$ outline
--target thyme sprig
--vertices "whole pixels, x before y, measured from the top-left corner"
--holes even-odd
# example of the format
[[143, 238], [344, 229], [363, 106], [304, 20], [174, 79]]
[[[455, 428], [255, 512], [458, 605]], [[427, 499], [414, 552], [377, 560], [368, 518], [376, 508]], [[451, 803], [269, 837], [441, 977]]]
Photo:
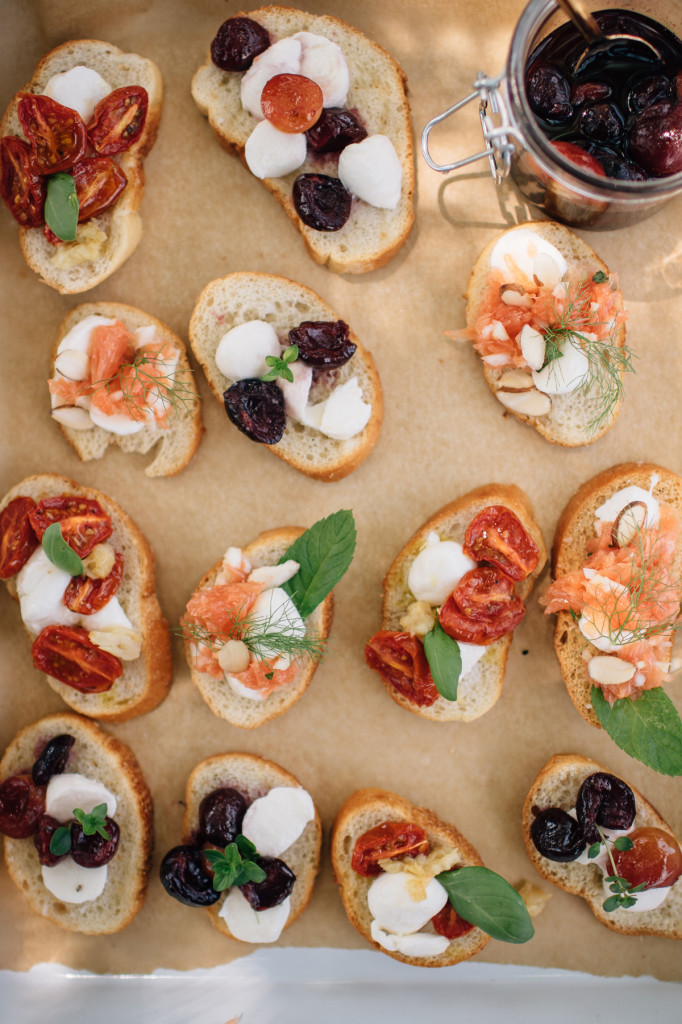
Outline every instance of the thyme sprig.
[[637, 901], [637, 894], [645, 890], [645, 883], [634, 886], [625, 878], [619, 875], [613, 856], [612, 847], [621, 852], [632, 849], [634, 843], [626, 836], [621, 836], [612, 841], [608, 840], [600, 828], [594, 823], [600, 838], [588, 850], [588, 857], [592, 859], [598, 856], [603, 845], [607, 853], [613, 874], [604, 876], [612, 895], [606, 899], [602, 905], [605, 912], [612, 912], [620, 908], [626, 909], [635, 905]]
[[[92, 395], [104, 389], [109, 396], [120, 392], [131, 417], [136, 420], [144, 419], [146, 412], [153, 404], [160, 403], [164, 414], [172, 411], [179, 417], [183, 415], [191, 415], [198, 401], [198, 395], [192, 386], [179, 378], [177, 369], [170, 373], [158, 373], [158, 367], [168, 360], [141, 352], [130, 361], [121, 364], [112, 376], [93, 382], [90, 389]], [[151, 366], [156, 367], [156, 373], [146, 368]]]

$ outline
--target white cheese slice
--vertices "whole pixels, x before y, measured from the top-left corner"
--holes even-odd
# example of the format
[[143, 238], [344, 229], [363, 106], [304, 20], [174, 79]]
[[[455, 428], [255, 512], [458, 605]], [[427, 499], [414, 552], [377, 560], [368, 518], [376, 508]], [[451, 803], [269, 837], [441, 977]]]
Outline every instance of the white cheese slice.
[[285, 562], [272, 566], [264, 566], [254, 569], [250, 574], [248, 578], [248, 582], [255, 582], [263, 584], [265, 589], [269, 589], [275, 587], [280, 587], [297, 573], [301, 564], [292, 559], [290, 559]]
[[301, 787], [274, 787], [264, 796], [253, 801], [246, 810], [242, 825], [242, 834], [255, 845], [260, 856], [278, 857], [297, 840], [307, 825], [315, 817], [315, 808], [310, 794]]
[[448, 901], [447, 891], [434, 877], [427, 884], [425, 890], [425, 898], [414, 900], [412, 888], [417, 880], [407, 872], [402, 871], [395, 873], [384, 873], [375, 878], [370, 885], [367, 896], [369, 910], [377, 925], [385, 931], [398, 935], [406, 935], [417, 931], [429, 922], [433, 916], [439, 912]]
[[133, 625], [125, 613], [116, 594], [100, 610], [92, 614], [79, 616], [80, 623], [88, 632], [92, 630], [105, 630], [112, 627], [121, 626], [127, 629], [134, 629]]
[[70, 574], [54, 565], [48, 558], [43, 548], [38, 546], [17, 575], [17, 592], [20, 604], [21, 617], [30, 633], [39, 634], [47, 625], [58, 625], [73, 626], [79, 623], [79, 615], [67, 608], [63, 601], [65, 591], [72, 578]]
[[541, 371], [532, 370], [533, 383], [538, 390], [548, 394], [563, 394], [575, 391], [582, 385], [589, 373], [589, 360], [577, 341], [573, 343], [569, 337], [561, 347], [562, 355], [548, 363]]
[[53, 99], [57, 102], [78, 112], [86, 124], [91, 120], [95, 106], [112, 91], [112, 88], [97, 71], [82, 65], [76, 65], [68, 70], [52, 76], [46, 84], [43, 94]]
[[349, 70], [342, 50], [338, 45], [324, 36], [304, 31], [294, 34], [292, 38], [300, 42], [302, 47], [300, 69], [298, 73], [314, 81], [322, 89], [324, 107], [345, 107], [350, 83]]
[[462, 664], [460, 679], [464, 678], [485, 654], [489, 647], [479, 645], [475, 645], [458, 641]]
[[300, 41], [292, 37], [278, 40], [255, 58], [251, 66], [243, 75], [241, 81], [241, 105], [259, 121], [264, 118], [261, 107], [261, 97], [264, 86], [270, 78], [283, 73], [300, 74], [302, 46]]
[[255, 943], [274, 943], [280, 936], [289, 916], [291, 900], [290, 896], [277, 906], [258, 911], [254, 910], [238, 888], [234, 887], [228, 891], [218, 915], [223, 918], [233, 936], [238, 940]]
[[561, 278], [566, 274], [567, 262], [559, 249], [530, 229], [519, 229], [502, 235], [494, 245], [490, 255], [490, 268], [504, 273], [510, 281], [515, 281], [514, 271], [517, 266], [525, 276], [532, 281], [535, 268], [536, 257], [542, 253], [552, 258], [558, 265]]
[[[147, 419], [139, 420], [133, 419], [123, 414], [117, 414], [107, 415], [94, 405], [92, 403], [89, 407], [90, 416], [94, 424], [110, 432], [120, 436], [124, 436], [131, 435], [140, 431], [147, 425]], [[111, 392], [112, 397], [116, 397], [116, 392]]]
[[[293, 638], [301, 638], [305, 636], [306, 627], [294, 603], [282, 588], [275, 587], [265, 590], [258, 595], [252, 607], [249, 618], [256, 636], [260, 626], [262, 632], [277, 633]], [[276, 657], [280, 652], [269, 647], [264, 643], [258, 643], [258, 654], [262, 658]]]
[[376, 134], [367, 137], [359, 142], [346, 146], [340, 154], [338, 164], [338, 176], [347, 190], [362, 200], [378, 208], [395, 209], [400, 201], [402, 180], [402, 167], [392, 142], [386, 135]]
[[298, 169], [305, 162], [307, 151], [307, 144], [305, 132], [293, 133], [282, 132], [267, 120], [262, 120], [255, 126], [245, 144], [244, 156], [250, 171], [259, 179], [284, 176]]
[[117, 322], [115, 318], [107, 318], [101, 315], [94, 314], [81, 319], [59, 342], [57, 352], [60, 353], [67, 349], [74, 349], [90, 354], [92, 341], [92, 333], [95, 328], [101, 326], [112, 326]]
[[370, 927], [371, 938], [385, 949], [391, 952], [398, 952], [411, 957], [426, 957], [437, 956], [446, 951], [450, 941], [443, 935], [424, 932], [418, 932], [407, 935], [398, 935], [390, 933], [380, 927], [376, 921], [372, 920]]
[[617, 491], [595, 510], [595, 532], [599, 533], [602, 522], [615, 522], [622, 509], [632, 502], [642, 502], [646, 505], [647, 511], [645, 523], [646, 528], [656, 527], [660, 519], [660, 508], [659, 503], [650, 492], [636, 485], [631, 485]]
[[69, 855], [53, 866], [42, 866], [42, 879], [45, 886], [57, 899], [70, 904], [80, 904], [97, 899], [103, 891], [107, 881], [108, 869], [107, 864], [94, 868], [86, 868], [76, 863]]
[[117, 806], [117, 798], [109, 789], [99, 782], [77, 773], [63, 773], [51, 777], [47, 786], [45, 799], [46, 813], [61, 822], [65, 822], [72, 818], [74, 809], [81, 809], [88, 815], [98, 804], [107, 803], [107, 817], [114, 817]]
[[355, 376], [341, 384], [336, 386], [325, 400], [313, 406], [308, 406], [304, 411], [303, 423], [313, 427], [334, 440], [348, 440], [358, 435], [366, 426], [371, 416], [371, 405], [364, 400], [360, 386]]
[[218, 368], [223, 375], [233, 381], [262, 377], [267, 370], [266, 356], [280, 356], [281, 347], [277, 334], [271, 324], [261, 320], [252, 320], [238, 325], [227, 332], [219, 343], [215, 358]]
[[290, 417], [302, 423], [306, 423], [308, 398], [312, 382], [312, 367], [298, 359], [289, 365], [294, 379], [290, 382], [280, 377], [277, 382], [283, 393], [285, 402], [285, 414]]
[[417, 555], [410, 567], [408, 574], [408, 586], [415, 599], [425, 601], [434, 606], [442, 604], [453, 591], [464, 574], [476, 568], [477, 563], [464, 554], [462, 545], [454, 541], [441, 541], [436, 533], [432, 531], [427, 536], [426, 545]]

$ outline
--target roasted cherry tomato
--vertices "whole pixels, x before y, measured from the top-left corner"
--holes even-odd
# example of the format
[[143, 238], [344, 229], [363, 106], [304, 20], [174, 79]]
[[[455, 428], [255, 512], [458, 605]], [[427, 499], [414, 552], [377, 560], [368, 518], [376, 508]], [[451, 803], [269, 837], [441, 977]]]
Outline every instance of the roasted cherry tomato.
[[0, 191], [3, 200], [12, 214], [23, 228], [40, 227], [44, 222], [44, 207], [46, 195], [46, 187], [44, 179], [34, 170], [32, 159], [32, 150], [28, 143], [16, 136], [5, 136], [0, 141], [1, 170]]
[[672, 886], [682, 873], [682, 853], [675, 837], [657, 827], [643, 827], [634, 830], [626, 836], [634, 843], [631, 849], [622, 851], [616, 849], [612, 850], [617, 872], [634, 886], [644, 883], [647, 889]]
[[514, 591], [514, 585], [511, 579], [496, 568], [481, 566], [465, 574], [441, 608], [438, 618], [444, 631], [458, 641], [479, 645], [488, 645], [511, 631], [519, 624], [525, 613], [524, 604]]
[[45, 627], [32, 645], [33, 664], [39, 670], [83, 693], [107, 692], [124, 671], [119, 658], [95, 646], [90, 640], [87, 631], [79, 627], [74, 628], [58, 625]]
[[382, 871], [377, 861], [384, 859], [428, 853], [429, 845], [425, 831], [418, 825], [408, 822], [385, 822], [367, 831], [356, 840], [351, 861], [351, 867], [357, 873], [365, 877], [378, 876]]
[[11, 501], [0, 514], [0, 579], [7, 579], [15, 574], [22, 568], [39, 542], [30, 523], [29, 514], [37, 505], [31, 497], [19, 496]]
[[514, 513], [504, 506], [496, 505], [484, 509], [474, 517], [467, 529], [463, 548], [465, 553], [476, 561], [490, 563], [515, 581], [522, 581], [535, 569], [539, 560], [539, 548]]
[[323, 94], [318, 84], [303, 75], [285, 73], [276, 75], [267, 81], [261, 95], [261, 107], [264, 117], [274, 125], [277, 129], [286, 133], [300, 133], [305, 131], [317, 122], [323, 109]]
[[434, 928], [437, 933], [451, 940], [463, 936], [473, 929], [474, 925], [460, 917], [448, 901], [444, 906], [431, 920]]
[[379, 631], [365, 646], [365, 659], [367, 664], [413, 703], [419, 706], [429, 706], [437, 700], [438, 692], [434, 684], [422, 644], [418, 638], [406, 632]]
[[97, 544], [107, 539], [113, 531], [112, 521], [96, 500], [72, 495], [60, 495], [43, 499], [29, 514], [31, 525], [40, 541], [46, 529], [55, 522], [60, 522], [63, 537], [72, 549], [82, 558], [86, 557]]
[[85, 124], [77, 111], [67, 107], [44, 95], [25, 94], [18, 102], [17, 113], [24, 132], [31, 145], [33, 165], [36, 172], [42, 174], [51, 174], [69, 169], [85, 155], [87, 144], [87, 132]]
[[73, 176], [79, 203], [79, 222], [84, 221], [102, 212], [112, 205], [127, 185], [127, 176], [116, 162], [108, 156], [97, 156], [83, 159], [73, 167]]
[[0, 832], [13, 838], [27, 838], [34, 834], [39, 819], [45, 810], [45, 788], [36, 785], [30, 774], [17, 774], [4, 780], [0, 787]]
[[96, 152], [100, 155], [108, 156], [128, 150], [139, 139], [145, 124], [148, 106], [148, 93], [143, 87], [134, 85], [116, 89], [99, 102], [95, 107], [92, 118], [87, 127], [87, 137]]
[[94, 579], [86, 575], [74, 577], [68, 585], [64, 594], [64, 603], [70, 610], [85, 615], [89, 615], [101, 610], [117, 591], [121, 582], [123, 570], [123, 555], [116, 552], [113, 569], [106, 577], [99, 579]]

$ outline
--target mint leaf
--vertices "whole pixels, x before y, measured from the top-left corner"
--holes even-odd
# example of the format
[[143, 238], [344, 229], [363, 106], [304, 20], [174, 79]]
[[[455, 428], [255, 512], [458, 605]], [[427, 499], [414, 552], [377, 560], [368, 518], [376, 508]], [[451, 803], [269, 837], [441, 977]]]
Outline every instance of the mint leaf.
[[434, 683], [440, 695], [446, 699], [453, 702], [457, 700], [458, 684], [462, 667], [462, 662], [459, 644], [445, 632], [438, 621], [434, 626], [424, 637], [424, 649]]
[[647, 766], [664, 775], [682, 776], [682, 722], [675, 707], [661, 687], [644, 691], [638, 699], [624, 698], [617, 700], [611, 707], [599, 688], [592, 686], [591, 701], [599, 722], [608, 734], [621, 749]]
[[446, 890], [451, 904], [459, 916], [480, 928], [492, 937], [502, 941], [524, 943], [534, 936], [534, 929], [527, 909], [519, 893], [501, 876], [483, 866], [470, 866], [440, 873], [436, 877]]
[[258, 857], [255, 846], [245, 837], [241, 834], [235, 837], [235, 841], [227, 845], [223, 851], [217, 850], [211, 850], [205, 851], [205, 856], [214, 871], [213, 889], [219, 892], [231, 887], [242, 885], [250, 881], [259, 882], [265, 880], [266, 872], [251, 858]]
[[289, 580], [282, 587], [292, 600], [302, 618], [309, 616], [319, 605], [343, 576], [351, 564], [356, 544], [356, 530], [352, 511], [341, 510], [317, 522], [296, 539], [280, 560], [282, 562], [292, 559], [300, 563], [300, 570]]
[[84, 570], [83, 562], [76, 552], [70, 547], [63, 537], [60, 523], [54, 522], [44, 532], [42, 540], [42, 547], [48, 559], [57, 567], [67, 572], [72, 576], [80, 576]]
[[79, 204], [73, 177], [69, 174], [61, 172], [47, 177], [47, 189], [44, 214], [47, 225], [61, 241], [75, 241], [79, 210]]
[[50, 840], [49, 849], [50, 853], [56, 856], [62, 856], [69, 852], [71, 848], [71, 832], [69, 826], [61, 826], [55, 830]]
[[101, 803], [93, 808], [90, 813], [86, 814], [82, 809], [78, 808], [74, 809], [73, 813], [74, 817], [81, 825], [84, 835], [89, 836], [97, 833], [108, 841], [110, 837], [105, 827], [107, 811], [107, 803]]
[[295, 345], [291, 345], [284, 350], [281, 357], [271, 356], [265, 356], [265, 362], [271, 368], [260, 379], [264, 381], [273, 381], [280, 377], [290, 382], [294, 380], [293, 373], [288, 364], [296, 360], [298, 356], [298, 347]]

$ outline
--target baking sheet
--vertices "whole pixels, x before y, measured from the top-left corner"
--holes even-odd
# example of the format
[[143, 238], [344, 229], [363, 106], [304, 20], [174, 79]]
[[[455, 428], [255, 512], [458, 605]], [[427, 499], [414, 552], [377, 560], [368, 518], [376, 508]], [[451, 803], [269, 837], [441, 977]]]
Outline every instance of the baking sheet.
[[[628, 758], [602, 733], [587, 726], [569, 703], [551, 646], [552, 625], [531, 596], [527, 616], [514, 637], [503, 695], [491, 712], [469, 725], [428, 723], [396, 706], [363, 662], [363, 643], [379, 628], [381, 578], [398, 550], [427, 516], [464, 491], [488, 482], [515, 482], [527, 489], [548, 543], [562, 507], [581, 482], [610, 465], [630, 459], [652, 461], [682, 472], [682, 449], [677, 407], [681, 372], [682, 262], [679, 200], [638, 226], [618, 232], [584, 234], [619, 277], [629, 310], [628, 339], [637, 354], [637, 368], [616, 426], [596, 445], [573, 451], [554, 447], [504, 412], [490, 394], [473, 351], [444, 339], [443, 331], [462, 326], [467, 272], [491, 236], [526, 213], [512, 193], [496, 193], [485, 162], [460, 177], [440, 177], [417, 156], [417, 223], [407, 244], [387, 267], [368, 275], [340, 278], [311, 262], [296, 231], [268, 193], [215, 140], [190, 98], [189, 83], [221, 21], [239, 8], [216, 0], [122, 0], [118, 3], [4, 2], [0, 96], [3, 104], [29, 79], [41, 54], [69, 38], [98, 37], [157, 60], [167, 86], [159, 140], [147, 161], [142, 242], [127, 264], [91, 292], [63, 298], [39, 282], [23, 261], [10, 215], [0, 216], [4, 372], [1, 378], [2, 492], [31, 472], [58, 472], [107, 492], [133, 516], [156, 550], [160, 602], [170, 623], [176, 624], [197, 581], [230, 544], [245, 544], [262, 530], [285, 524], [307, 525], [339, 508], [353, 508], [359, 529], [355, 562], [338, 588], [330, 650], [306, 694], [286, 715], [251, 733], [214, 718], [191, 683], [180, 645], [176, 640], [174, 683], [167, 701], [148, 715], [109, 730], [132, 746], [147, 776], [156, 810], [156, 853], [148, 899], [128, 929], [110, 938], [71, 935], [28, 911], [19, 893], [0, 869], [0, 968], [24, 971], [45, 960], [95, 972], [132, 973], [212, 967], [245, 955], [245, 946], [222, 938], [203, 914], [169, 900], [157, 880], [158, 862], [179, 837], [185, 781], [192, 767], [204, 756], [233, 749], [259, 753], [290, 769], [313, 794], [327, 830], [339, 805], [352, 790], [373, 784], [394, 790], [453, 822], [476, 846], [487, 864], [514, 882], [534, 876], [523, 849], [518, 818], [525, 793], [538, 768], [556, 751], [577, 751], [596, 758], [646, 793], [678, 833], [682, 832], [680, 780], [661, 777]], [[375, 453], [348, 479], [328, 485], [306, 479], [233, 430], [198, 372], [207, 434], [190, 467], [171, 480], [144, 477], [145, 458], [111, 452], [98, 462], [81, 464], [48, 417], [48, 358], [62, 316], [81, 301], [125, 301], [157, 316], [184, 338], [194, 302], [206, 282], [238, 269], [282, 273], [311, 287], [352, 326], [376, 360], [385, 391], [385, 425]], [[523, 3], [331, 0], [305, 9], [335, 14], [360, 28], [391, 51], [407, 73], [416, 136], [428, 119], [468, 92], [477, 69], [498, 73]], [[583, 901], [555, 890], [530, 943], [518, 947], [491, 941], [476, 961], [680, 980], [682, 967], [676, 942], [616, 935], [597, 923]], [[17, 608], [3, 590], [0, 599], [0, 744], [3, 748], [22, 726], [64, 705], [32, 667]], [[280, 939], [283, 947], [367, 949], [347, 920], [335, 890], [324, 844], [322, 871], [309, 909]], [[477, 114], [471, 107], [433, 137], [436, 152], [466, 154], [482, 148]], [[668, 691], [680, 707], [679, 681]]]

